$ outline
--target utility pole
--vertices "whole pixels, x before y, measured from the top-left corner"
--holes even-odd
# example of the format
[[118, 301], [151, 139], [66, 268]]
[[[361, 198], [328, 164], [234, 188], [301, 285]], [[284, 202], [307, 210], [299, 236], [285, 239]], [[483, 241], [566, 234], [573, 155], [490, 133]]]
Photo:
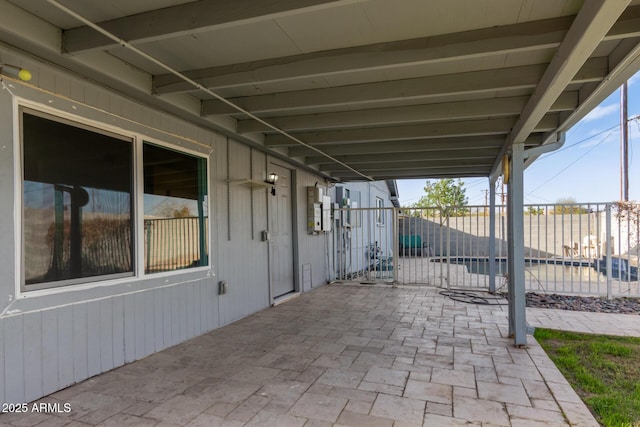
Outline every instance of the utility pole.
[[485, 189], [487, 190], [482, 190], [480, 191], [485, 193], [484, 204], [484, 214], [486, 215], [488, 212], [488, 203], [489, 189]]
[[629, 189], [628, 170], [629, 166], [628, 149], [628, 117], [627, 82], [625, 81], [620, 90], [621, 92], [620, 105], [621, 117], [620, 121], [621, 129], [621, 200], [625, 201], [629, 201]]

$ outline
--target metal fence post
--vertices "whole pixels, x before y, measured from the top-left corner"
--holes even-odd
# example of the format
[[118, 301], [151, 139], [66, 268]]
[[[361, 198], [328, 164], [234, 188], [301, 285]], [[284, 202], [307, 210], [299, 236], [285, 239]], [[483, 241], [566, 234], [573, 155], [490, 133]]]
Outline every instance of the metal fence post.
[[611, 248], [612, 244], [611, 240], [612, 234], [612, 223], [611, 208], [611, 204], [607, 203], [606, 206], [606, 223], [605, 227], [606, 233], [605, 239], [606, 247], [606, 271], [607, 293], [607, 299], [612, 299], [612, 252]]
[[392, 211], [393, 231], [393, 256], [392, 260], [393, 270], [393, 286], [396, 287], [399, 282], [399, 227], [400, 209], [395, 207]]
[[446, 273], [447, 289], [451, 289], [451, 277], [450, 273], [451, 253], [451, 235], [450, 220], [450, 216], [448, 211], [446, 216], [447, 232], [446, 240], [447, 252], [447, 260]]
[[489, 229], [489, 292], [494, 295], [496, 291], [496, 250], [495, 246], [496, 242], [496, 227], [495, 220], [496, 222], [495, 207], [495, 183], [489, 179], [489, 222], [490, 220]]

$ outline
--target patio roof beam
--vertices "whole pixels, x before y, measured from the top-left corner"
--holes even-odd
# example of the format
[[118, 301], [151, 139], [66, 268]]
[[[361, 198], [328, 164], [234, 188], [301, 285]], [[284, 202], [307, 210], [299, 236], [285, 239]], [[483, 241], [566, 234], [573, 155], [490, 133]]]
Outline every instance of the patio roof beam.
[[[408, 156], [404, 153], [372, 154], [337, 156], [336, 158], [346, 163], [354, 165], [366, 163], [408, 162], [426, 160], [442, 161], [466, 159], [494, 159], [499, 151], [499, 146], [494, 148], [467, 150], [444, 150], [424, 152], [415, 152]], [[309, 165], [319, 165], [336, 164], [322, 156], [305, 157], [305, 163]]]
[[[439, 103], [409, 106], [326, 113], [290, 116], [268, 118], [269, 122], [285, 130], [294, 131], [375, 125], [380, 125], [433, 122], [449, 120], [477, 119], [475, 118], [514, 116], [520, 113], [526, 104], [528, 96], [511, 97]], [[570, 111], [578, 106], [578, 91], [570, 91], [562, 94], [551, 107], [551, 112]], [[238, 124], [238, 133], [262, 132], [270, 131], [267, 127], [253, 120], [240, 120]]]
[[[589, 57], [598, 46], [628, 5], [631, 0], [593, 0], [584, 4], [577, 16], [553, 59], [549, 65], [517, 122], [507, 138], [503, 152], [514, 144], [524, 141], [534, 129], [536, 125], [560, 94], [572, 80], [582, 65], [589, 61]], [[492, 171], [492, 177], [500, 167], [502, 155], [498, 157]]]
[[[432, 137], [450, 137], [496, 135], [507, 135], [515, 122], [515, 118], [500, 118], [496, 119], [475, 120], [400, 126], [394, 126], [359, 129], [337, 130], [321, 132], [310, 132], [296, 133], [295, 135], [310, 144], [326, 144], [383, 141], [410, 139]], [[557, 114], [548, 114], [540, 122], [536, 128], [537, 132], [551, 131], [557, 127], [559, 118]], [[283, 147], [296, 146], [293, 142], [279, 135], [267, 135], [265, 139], [265, 147]]]
[[[352, 108], [360, 104], [364, 108], [373, 107], [378, 103], [385, 101], [416, 99], [436, 99], [444, 95], [450, 96], [457, 95], [491, 93], [497, 91], [531, 89], [535, 88], [546, 68], [547, 64], [536, 64], [523, 66], [408, 79], [378, 82], [318, 89], [293, 91], [252, 96], [229, 98], [230, 102], [254, 113], [261, 113], [293, 110], [306, 108], [337, 107]], [[592, 58], [576, 73], [573, 79], [576, 83], [600, 81], [608, 71], [606, 58]], [[220, 100], [204, 100], [202, 104], [202, 116], [238, 113]]]
[[[364, 173], [384, 171], [405, 170], [423, 170], [427, 169], [431, 170], [446, 169], [453, 167], [461, 169], [483, 167], [490, 168], [496, 155], [484, 158], [484, 161], [479, 161], [480, 159], [464, 159], [466, 158], [443, 160], [445, 159], [436, 159], [412, 161], [390, 162], [378, 162], [362, 163], [358, 164], [358, 170]], [[332, 164], [321, 165], [319, 169], [324, 172], [335, 172], [340, 173], [349, 169], [334, 163]]]
[[[241, 2], [213, 0], [202, 0], [158, 9], [97, 23], [103, 29], [131, 43], [155, 41], [209, 31], [219, 28], [234, 26], [251, 22], [258, 22], [291, 15], [315, 8], [324, 8], [356, 2], [361, 0], [283, 0], [267, 2], [260, 0], [245, 0]], [[63, 38], [63, 52], [75, 54], [82, 51], [100, 49], [105, 50], [119, 46], [114, 41], [96, 32], [88, 25], [64, 31]]]
[[[594, 108], [602, 102], [607, 96], [611, 89], [620, 87], [623, 83], [631, 78], [640, 67], [640, 37], [625, 40], [620, 43], [609, 56], [609, 61], [611, 70], [605, 79], [599, 84], [586, 86], [580, 92], [580, 97], [581, 103], [572, 113], [563, 118], [562, 122], [558, 129], [560, 131], [566, 131], [578, 122], [586, 113]], [[525, 162], [525, 168], [536, 160], [538, 156], [531, 156]]]
[[[365, 71], [373, 69], [389, 68], [411, 64], [425, 64], [473, 58], [483, 56], [552, 48], [559, 46], [574, 17], [565, 16], [555, 18], [449, 34], [330, 50], [297, 55], [187, 71], [187, 75], [210, 88], [234, 87], [260, 83], [269, 83], [287, 80]], [[168, 74], [154, 76], [154, 91], [158, 94], [193, 90]]]
[[[499, 135], [483, 136], [443, 137], [424, 139], [392, 140], [379, 141], [362, 144], [337, 144], [323, 145], [323, 151], [333, 156], [379, 154], [383, 153], [430, 152], [444, 150], [448, 151], [455, 150], [477, 150], [491, 148], [500, 149], [504, 142], [504, 137]], [[287, 150], [290, 157], [316, 156], [316, 152], [304, 147], [292, 147]], [[541, 144], [542, 140], [541, 135], [531, 135], [524, 144], [533, 147]]]
[[628, 5], [631, 0], [601, 0], [587, 2], [580, 11], [558, 51], [545, 73], [511, 133], [509, 139], [511, 144], [523, 142], [532, 131], [567, 85], [571, 82], [575, 75], [586, 61]]
[[[404, 179], [445, 178], [449, 177], [456, 178], [487, 177], [490, 167], [476, 168], [470, 167], [434, 169], [432, 168], [426, 168], [411, 170], [402, 170], [390, 172], [388, 171], [372, 171], [372, 176], [375, 180], [396, 179]], [[334, 179], [343, 180], [356, 180], [360, 178], [352, 172], [346, 171], [345, 172], [335, 173], [332, 175]]]
[[[450, 34], [352, 47], [227, 65], [188, 71], [184, 73], [209, 88], [234, 87], [318, 76], [322, 76], [401, 66], [408, 64], [424, 64], [458, 60], [490, 55], [554, 48], [558, 47], [575, 16], [561, 17]], [[640, 5], [627, 10], [606, 36], [605, 40], [627, 37], [640, 32]], [[193, 90], [170, 74], [154, 75], [154, 93], [160, 94]]]

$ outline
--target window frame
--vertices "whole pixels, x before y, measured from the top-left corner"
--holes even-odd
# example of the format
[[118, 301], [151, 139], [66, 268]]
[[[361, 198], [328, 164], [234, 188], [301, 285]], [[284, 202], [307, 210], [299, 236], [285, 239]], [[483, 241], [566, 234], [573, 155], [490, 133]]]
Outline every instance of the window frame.
[[376, 196], [376, 225], [379, 226], [383, 226], [385, 225], [384, 216], [384, 210], [385, 208], [384, 203], [384, 199], [378, 196]]
[[[212, 228], [210, 224], [204, 235], [208, 249], [207, 260], [205, 265], [182, 269], [149, 273], [144, 272], [144, 173], [142, 152], [144, 144], [148, 143], [169, 150], [203, 159], [206, 166], [205, 183], [207, 190], [207, 211], [210, 222], [212, 213], [210, 149], [206, 152], [183, 147], [186, 141], [178, 136], [131, 121], [133, 127], [141, 127], [148, 128], [148, 133], [108, 124], [107, 120], [112, 114], [98, 110], [100, 121], [24, 99], [16, 97], [13, 104], [14, 154], [14, 201], [16, 208], [14, 234], [16, 245], [14, 266], [16, 287], [16, 295], [24, 297], [93, 288], [97, 286], [106, 286], [204, 271], [210, 271], [212, 263], [211, 256]], [[87, 130], [130, 142], [132, 146], [132, 206], [131, 217], [133, 254], [132, 259], [133, 267], [132, 272], [78, 278], [27, 285], [25, 275], [24, 184], [24, 158], [23, 121], [22, 116], [24, 112], [64, 124]]]
[[[141, 234], [138, 236], [140, 239], [139, 253], [136, 259], [140, 270], [140, 275], [147, 277], [152, 277], [175, 274], [193, 271], [200, 269], [209, 269], [211, 265], [211, 213], [210, 161], [209, 156], [204, 156], [200, 153], [185, 149], [179, 149], [168, 143], [146, 136], [140, 138], [139, 151], [139, 168], [135, 172], [140, 174], [139, 181], [140, 185], [138, 190], [140, 195], [139, 213], [136, 223]], [[143, 152], [145, 143], [146, 144], [205, 160], [206, 170], [205, 183], [207, 191], [207, 199], [208, 203], [206, 204], [208, 224], [205, 231], [205, 239], [208, 250], [206, 255], [207, 261], [205, 265], [192, 267], [187, 269], [182, 269], [153, 272], [145, 272], [144, 221], [144, 198], [145, 194], [144, 189], [144, 163]]]

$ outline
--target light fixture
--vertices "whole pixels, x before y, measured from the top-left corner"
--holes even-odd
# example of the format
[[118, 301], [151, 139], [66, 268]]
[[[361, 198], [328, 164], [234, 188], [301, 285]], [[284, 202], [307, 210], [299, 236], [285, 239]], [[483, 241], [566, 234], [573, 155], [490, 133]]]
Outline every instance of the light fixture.
[[269, 173], [267, 179], [264, 181], [267, 183], [274, 185], [277, 183], [279, 176], [275, 173]]
[[265, 178], [265, 183], [272, 184], [271, 193], [274, 197], [276, 194], [276, 190], [275, 186], [278, 180], [279, 176], [275, 173], [269, 173], [266, 179]]
[[17, 66], [6, 64], [0, 64], [0, 73], [6, 76], [15, 78], [19, 79], [23, 81], [29, 81], [32, 77], [31, 72], [25, 69], [21, 68]]

